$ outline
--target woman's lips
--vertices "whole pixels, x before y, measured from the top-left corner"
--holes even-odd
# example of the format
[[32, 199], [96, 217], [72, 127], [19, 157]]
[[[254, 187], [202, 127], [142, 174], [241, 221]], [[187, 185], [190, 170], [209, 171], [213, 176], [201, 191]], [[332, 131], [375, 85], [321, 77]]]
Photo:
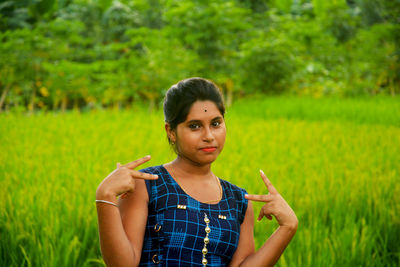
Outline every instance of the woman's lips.
[[210, 153], [210, 152], [214, 152], [216, 149], [216, 147], [206, 147], [208, 148], [203, 148], [201, 149], [202, 151]]

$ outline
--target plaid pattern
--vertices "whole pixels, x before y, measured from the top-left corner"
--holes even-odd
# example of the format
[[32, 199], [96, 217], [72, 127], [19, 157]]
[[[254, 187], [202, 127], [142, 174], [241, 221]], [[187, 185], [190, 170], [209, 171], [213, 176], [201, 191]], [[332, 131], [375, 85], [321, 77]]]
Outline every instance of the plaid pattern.
[[[211, 229], [209, 236], [210, 241], [207, 246], [208, 252], [206, 256], [208, 262], [207, 266], [228, 266], [238, 244], [241, 223], [243, 222], [247, 206], [247, 201], [244, 197], [246, 191], [226, 181], [220, 179], [223, 190], [223, 196], [219, 204], [207, 204], [199, 202], [185, 193], [164, 167], [160, 165], [140, 170], [140, 171], [159, 175], [159, 180], [146, 180], [146, 184], [149, 195], [148, 217], [141, 258], [140, 266], [155, 266], [152, 259], [155, 254], [158, 254], [154, 259], [162, 266], [202, 266], [202, 251], [204, 244], [205, 230], [204, 213], [210, 220], [209, 226]], [[176, 205], [186, 205], [186, 209], [179, 209]], [[219, 219], [218, 215], [226, 216], [226, 219]], [[161, 226], [160, 230], [156, 231], [159, 227]]]

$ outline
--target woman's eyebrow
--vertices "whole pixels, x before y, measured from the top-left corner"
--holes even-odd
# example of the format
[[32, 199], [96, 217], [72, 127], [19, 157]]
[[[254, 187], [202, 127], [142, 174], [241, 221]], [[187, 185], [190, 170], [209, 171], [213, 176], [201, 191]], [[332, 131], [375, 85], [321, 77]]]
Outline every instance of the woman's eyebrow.
[[187, 122], [187, 124], [194, 123], [201, 123], [201, 120], [191, 120]]
[[[202, 121], [203, 120], [194, 119], [186, 122], [187, 123], [201, 123]], [[210, 120], [212, 121], [224, 119], [220, 116], [218, 116], [212, 119]]]
[[218, 116], [214, 118], [213, 117], [212, 121], [222, 119], [224, 119], [220, 116]]

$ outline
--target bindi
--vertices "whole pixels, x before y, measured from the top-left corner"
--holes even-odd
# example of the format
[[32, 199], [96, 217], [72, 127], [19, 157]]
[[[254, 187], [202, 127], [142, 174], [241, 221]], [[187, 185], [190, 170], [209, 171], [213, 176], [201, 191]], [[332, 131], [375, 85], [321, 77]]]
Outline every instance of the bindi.
[[207, 112], [207, 109], [205, 107], [204, 112]]

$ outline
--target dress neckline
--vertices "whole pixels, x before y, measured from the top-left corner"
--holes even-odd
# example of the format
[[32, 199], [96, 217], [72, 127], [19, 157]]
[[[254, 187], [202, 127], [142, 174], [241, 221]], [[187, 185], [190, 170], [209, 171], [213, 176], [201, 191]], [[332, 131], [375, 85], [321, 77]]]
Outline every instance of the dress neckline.
[[183, 189], [179, 184], [173, 177], [170, 173], [164, 166], [165, 165], [160, 165], [161, 167], [165, 172], [168, 176], [172, 182], [181, 192], [183, 194], [187, 196], [191, 199], [201, 204], [202, 205], [213, 206], [217, 206], [222, 203], [222, 202], [225, 197], [225, 189], [221, 180], [218, 176], [216, 176], [220, 185], [222, 189], [222, 195], [220, 200], [219, 201], [219, 202], [211, 204], [209, 203], [205, 203], [198, 200], [191, 196], [183, 190]]

